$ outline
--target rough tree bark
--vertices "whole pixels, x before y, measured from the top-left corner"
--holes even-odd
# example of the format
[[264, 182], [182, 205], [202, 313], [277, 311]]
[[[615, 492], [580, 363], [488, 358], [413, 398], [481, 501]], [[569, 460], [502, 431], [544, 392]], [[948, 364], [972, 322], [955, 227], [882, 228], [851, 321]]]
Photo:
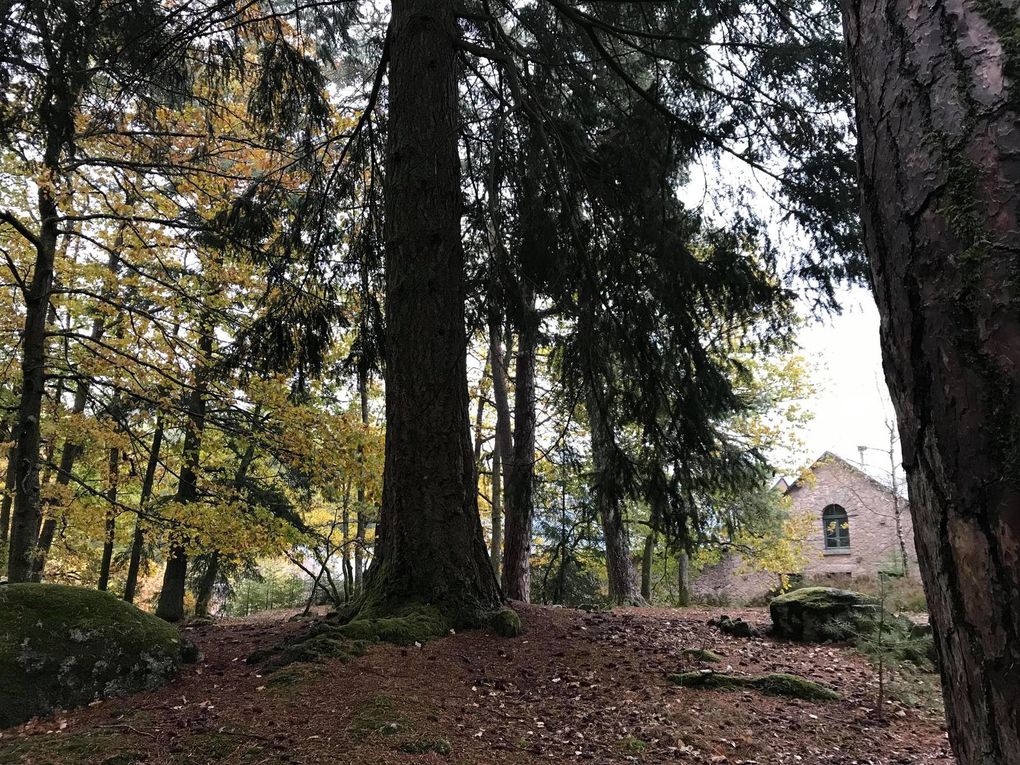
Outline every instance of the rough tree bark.
[[939, 653], [950, 740], [962, 765], [1020, 764], [1020, 489], [1020, 58], [1017, 0], [948, 0], [942, 3], [843, 0], [844, 21], [856, 101], [864, 235], [880, 314], [884, 367], [897, 415], [910, 496], [916, 545]]
[[431, 604], [455, 627], [477, 626], [502, 605], [502, 596], [490, 565], [478, 513], [477, 490], [470, 432], [466, 364], [464, 257], [460, 233], [461, 200], [458, 149], [457, 60], [457, 4], [452, 0], [393, 0], [391, 20], [386, 204], [386, 437], [383, 498], [375, 559], [369, 571], [359, 615], [398, 612], [412, 605]]

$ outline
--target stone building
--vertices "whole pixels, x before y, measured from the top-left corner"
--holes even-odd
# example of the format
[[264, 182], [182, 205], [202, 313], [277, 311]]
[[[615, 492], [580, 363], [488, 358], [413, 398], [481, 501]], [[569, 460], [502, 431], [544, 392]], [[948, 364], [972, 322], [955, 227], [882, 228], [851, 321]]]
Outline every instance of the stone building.
[[[834, 585], [847, 584], [854, 578], [863, 577], [875, 578], [881, 572], [902, 573], [903, 550], [907, 558], [906, 573], [916, 577], [917, 565], [909, 507], [906, 500], [850, 462], [827, 451], [794, 481], [779, 480], [774, 488], [790, 498], [790, 512], [808, 515], [811, 520], [805, 543], [806, 565], [802, 571], [790, 573], [817, 580], [830, 580]], [[717, 564], [707, 567], [691, 583], [695, 598], [710, 601], [747, 601], [762, 597], [778, 585], [777, 576], [755, 570], [737, 555], [729, 555]]]

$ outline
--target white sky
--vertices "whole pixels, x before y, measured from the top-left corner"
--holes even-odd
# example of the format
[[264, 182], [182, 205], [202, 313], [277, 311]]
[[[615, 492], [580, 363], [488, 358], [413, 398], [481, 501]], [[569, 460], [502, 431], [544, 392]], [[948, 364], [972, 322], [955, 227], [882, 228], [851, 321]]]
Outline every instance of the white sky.
[[[813, 380], [818, 390], [813, 400], [806, 403], [815, 415], [802, 435], [812, 460], [827, 449], [857, 464], [859, 459], [858, 444], [888, 451], [890, 438], [885, 421], [894, 417], [882, 369], [879, 336], [879, 317], [871, 294], [863, 289], [853, 289], [842, 296], [843, 314], [826, 319], [810, 321], [798, 335], [802, 353], [814, 367]], [[888, 482], [888, 453], [870, 450], [865, 453], [865, 467], [877, 478]], [[897, 446], [897, 464], [900, 459]]]

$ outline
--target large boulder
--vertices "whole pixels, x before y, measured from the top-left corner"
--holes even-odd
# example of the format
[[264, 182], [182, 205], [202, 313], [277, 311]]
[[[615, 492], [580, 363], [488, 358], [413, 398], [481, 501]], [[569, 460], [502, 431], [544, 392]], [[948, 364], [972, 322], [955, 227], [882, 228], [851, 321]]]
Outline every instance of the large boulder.
[[162, 686], [176, 674], [182, 661], [182, 640], [175, 627], [105, 592], [52, 584], [1, 584], [0, 589], [0, 729], [58, 709], [86, 705], [94, 700]]
[[789, 592], [775, 598], [769, 603], [774, 635], [795, 640], [809, 642], [855, 640], [862, 634], [872, 629], [875, 619], [880, 615], [880, 607], [877, 601], [860, 593], [828, 587], [807, 587]]

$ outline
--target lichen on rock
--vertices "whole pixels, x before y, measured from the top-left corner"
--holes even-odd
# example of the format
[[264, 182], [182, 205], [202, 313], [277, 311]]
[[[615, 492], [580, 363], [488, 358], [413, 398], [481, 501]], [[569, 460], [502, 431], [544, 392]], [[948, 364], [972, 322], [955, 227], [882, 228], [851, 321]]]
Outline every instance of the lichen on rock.
[[6, 727], [58, 709], [84, 705], [98, 699], [159, 687], [175, 676], [182, 662], [182, 640], [176, 628], [108, 593], [56, 584], [0, 584], [0, 727]]

